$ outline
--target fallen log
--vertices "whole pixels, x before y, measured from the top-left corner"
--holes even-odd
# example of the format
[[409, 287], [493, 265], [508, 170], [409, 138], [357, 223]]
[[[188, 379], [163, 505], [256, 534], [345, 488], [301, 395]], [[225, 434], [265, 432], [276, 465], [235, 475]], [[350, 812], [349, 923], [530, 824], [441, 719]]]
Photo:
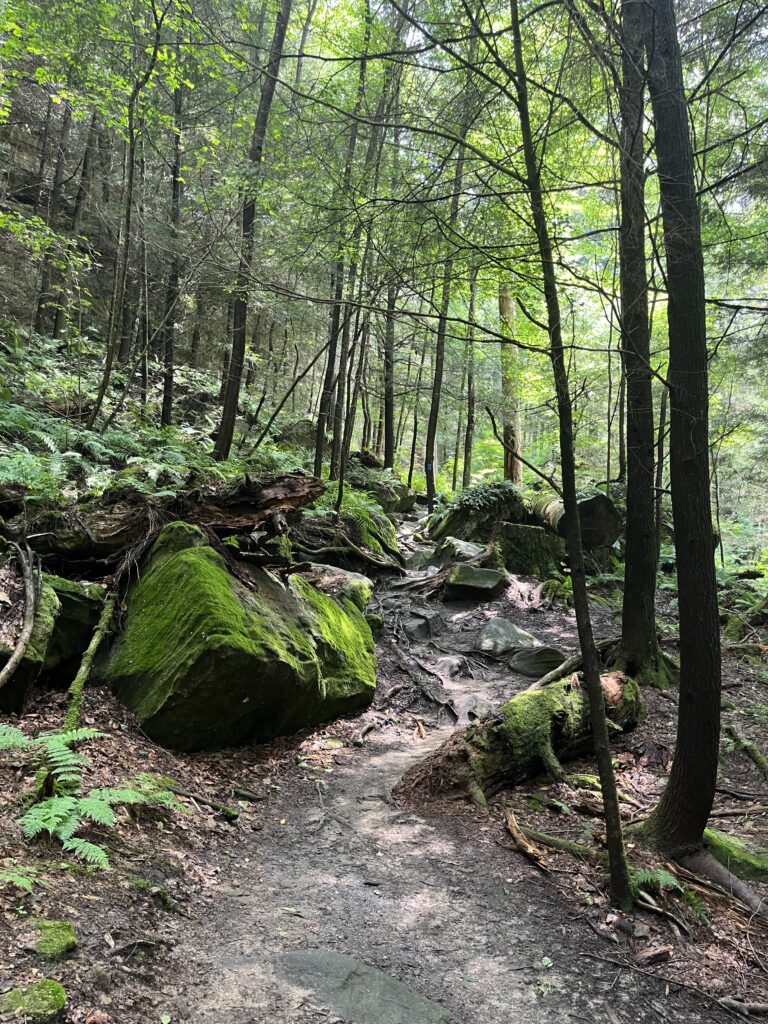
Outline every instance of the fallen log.
[[[492, 715], [455, 733], [432, 754], [407, 772], [396, 786], [394, 792], [405, 797], [413, 795], [432, 796], [438, 793], [464, 793], [483, 806], [488, 797], [545, 771], [557, 778], [564, 776], [560, 763], [592, 751], [592, 731], [587, 700], [576, 677], [551, 684], [543, 689], [529, 689], [515, 696]], [[640, 720], [642, 707], [639, 689], [635, 682], [617, 671], [601, 677], [609, 725], [616, 731], [630, 731]]]
[[159, 496], [125, 485], [110, 489], [98, 498], [70, 508], [51, 508], [40, 511], [33, 519], [21, 515], [0, 527], [3, 535], [16, 542], [25, 537], [33, 550], [44, 556], [55, 556], [64, 561], [100, 560], [107, 565], [146, 540], [168, 521], [182, 520], [201, 525], [224, 537], [237, 533], [249, 533], [266, 525], [269, 532], [284, 533], [286, 519], [313, 502], [324, 492], [324, 484], [316, 478], [299, 474], [252, 479], [247, 478], [223, 490], [206, 489], [173, 495]]

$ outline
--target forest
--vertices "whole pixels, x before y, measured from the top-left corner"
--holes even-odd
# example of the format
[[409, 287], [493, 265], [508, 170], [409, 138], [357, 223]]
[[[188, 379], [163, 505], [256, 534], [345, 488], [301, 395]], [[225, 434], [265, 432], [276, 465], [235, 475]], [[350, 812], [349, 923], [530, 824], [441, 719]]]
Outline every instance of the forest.
[[0, 1020], [78, 1024], [484, 1024], [589, 1021], [636, 1024], [768, 1017], [768, 401], [768, 7], [746, 0], [4, 0], [0, 19]]

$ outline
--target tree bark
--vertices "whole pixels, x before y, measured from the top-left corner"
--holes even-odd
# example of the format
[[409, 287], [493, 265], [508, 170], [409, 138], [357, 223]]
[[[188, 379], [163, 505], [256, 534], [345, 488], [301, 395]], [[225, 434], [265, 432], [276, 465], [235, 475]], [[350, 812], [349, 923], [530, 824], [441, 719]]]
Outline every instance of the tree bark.
[[657, 640], [655, 606], [657, 560], [656, 556], [654, 506], [654, 425], [648, 306], [648, 289], [645, 249], [644, 154], [643, 121], [644, 113], [643, 12], [636, 0], [622, 0], [621, 158], [621, 219], [619, 237], [621, 310], [621, 339], [626, 387], [626, 443], [627, 465], [625, 564], [621, 640], [616, 663], [638, 682], [666, 686], [667, 674]]
[[607, 720], [597, 652], [593, 634], [588, 600], [584, 559], [578, 514], [575, 468], [573, 415], [562, 332], [562, 324], [552, 247], [544, 204], [539, 161], [530, 119], [526, 70], [524, 61], [517, 0], [511, 0], [511, 16], [514, 51], [516, 87], [529, 200], [541, 267], [546, 308], [551, 360], [555, 382], [559, 420], [562, 487], [567, 520], [567, 544], [578, 633], [583, 656], [584, 682], [587, 691], [595, 751], [603, 799], [609, 857], [611, 898], [618, 907], [627, 908], [633, 903], [624, 847], [618, 797], [609, 744]]
[[[228, 458], [231, 449], [237, 415], [247, 339], [247, 312], [250, 290], [250, 278], [254, 246], [257, 179], [247, 190], [243, 207], [240, 257], [234, 296], [232, 344], [226, 393], [214, 450], [214, 457], [221, 460]], [[293, 0], [281, 0], [264, 75], [249, 156], [249, 160], [257, 177], [261, 174], [271, 107], [274, 97]]]
[[163, 352], [164, 368], [161, 425], [168, 426], [172, 424], [174, 389], [174, 370], [178, 312], [177, 307], [180, 294], [179, 282], [181, 257], [180, 248], [180, 229], [183, 188], [181, 173], [183, 95], [182, 86], [178, 84], [173, 94], [173, 142], [171, 213], [170, 222], [172, 251], [167, 285], [163, 332]]
[[645, 827], [661, 850], [677, 856], [699, 849], [715, 795], [719, 745], [721, 674], [718, 613], [710, 500], [708, 429], [708, 367], [703, 256], [683, 74], [672, 0], [649, 0], [644, 26], [666, 254], [670, 361], [667, 380], [670, 394], [670, 473], [677, 562], [680, 650], [680, 687], [677, 744], [667, 787]]
[[[522, 443], [515, 346], [502, 343], [500, 347], [501, 379], [503, 403], [502, 415], [504, 446], [504, 479], [517, 483], [522, 483], [523, 475], [523, 464], [514, 454], [522, 454]], [[514, 303], [509, 286], [506, 282], [500, 281], [498, 298], [499, 308], [500, 330], [502, 334], [511, 336], [514, 311]]]
[[467, 418], [464, 442], [464, 453], [462, 477], [462, 488], [468, 488], [471, 484], [472, 462], [475, 422], [475, 365], [474, 342], [474, 322], [477, 282], [477, 268], [473, 267], [470, 272], [470, 296], [468, 314], [469, 323], [466, 346], [467, 350], [466, 358], [467, 366]]

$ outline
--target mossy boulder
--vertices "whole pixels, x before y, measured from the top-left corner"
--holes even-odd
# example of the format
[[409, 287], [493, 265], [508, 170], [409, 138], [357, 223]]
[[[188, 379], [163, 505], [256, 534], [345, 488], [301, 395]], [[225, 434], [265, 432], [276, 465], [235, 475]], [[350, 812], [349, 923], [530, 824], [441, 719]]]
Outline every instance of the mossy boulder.
[[33, 921], [39, 936], [35, 948], [38, 954], [48, 960], [60, 960], [78, 947], [78, 941], [74, 926], [70, 922], [40, 919]]
[[560, 572], [566, 558], [565, 545], [563, 539], [539, 526], [502, 522], [498, 522], [494, 528], [492, 537], [500, 554], [504, 567], [512, 573], [546, 579]]
[[[10, 679], [0, 690], [0, 711], [7, 713], [20, 713], [23, 709], [30, 689], [39, 677], [44, 667], [49, 645], [61, 607], [59, 599], [53, 587], [44, 579], [41, 585], [32, 634], [23, 658]], [[0, 666], [6, 663], [13, 653], [13, 648], [0, 646]]]
[[480, 568], [464, 563], [458, 563], [449, 572], [444, 585], [444, 595], [446, 599], [452, 600], [471, 599], [488, 600], [499, 596], [506, 588], [508, 584], [506, 573], [494, 569]]
[[44, 979], [25, 988], [15, 988], [0, 996], [0, 1014], [12, 1015], [13, 1019], [28, 1022], [32, 1024], [45, 1024], [59, 1020], [66, 1006], [66, 992], [58, 982], [50, 979]]
[[109, 660], [105, 678], [118, 697], [135, 712], [148, 736], [169, 747], [182, 750], [212, 749], [254, 741], [265, 741], [364, 707], [373, 697], [376, 669], [371, 631], [359, 608], [345, 596], [336, 601], [299, 576], [291, 576], [286, 586], [264, 569], [250, 570], [247, 583], [231, 576], [222, 558], [185, 524], [171, 524], [162, 530], [140, 579], [130, 593], [126, 627]]
[[455, 537], [447, 537], [436, 546], [432, 562], [439, 566], [445, 566], [450, 562], [457, 561], [466, 562], [476, 558], [482, 554], [484, 550], [483, 545], [474, 543], [470, 541], [464, 541]]
[[374, 586], [372, 580], [365, 575], [329, 565], [314, 564], [307, 575], [311, 582], [320, 590], [336, 598], [347, 598], [364, 613], [373, 596]]

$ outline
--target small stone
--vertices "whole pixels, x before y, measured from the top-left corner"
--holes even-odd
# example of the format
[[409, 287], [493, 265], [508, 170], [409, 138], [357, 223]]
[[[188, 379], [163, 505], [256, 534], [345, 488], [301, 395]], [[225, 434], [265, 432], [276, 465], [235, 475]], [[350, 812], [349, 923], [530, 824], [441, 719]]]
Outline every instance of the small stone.
[[74, 926], [69, 922], [39, 919], [33, 922], [39, 935], [35, 947], [37, 954], [49, 960], [58, 960], [77, 948], [78, 942]]

